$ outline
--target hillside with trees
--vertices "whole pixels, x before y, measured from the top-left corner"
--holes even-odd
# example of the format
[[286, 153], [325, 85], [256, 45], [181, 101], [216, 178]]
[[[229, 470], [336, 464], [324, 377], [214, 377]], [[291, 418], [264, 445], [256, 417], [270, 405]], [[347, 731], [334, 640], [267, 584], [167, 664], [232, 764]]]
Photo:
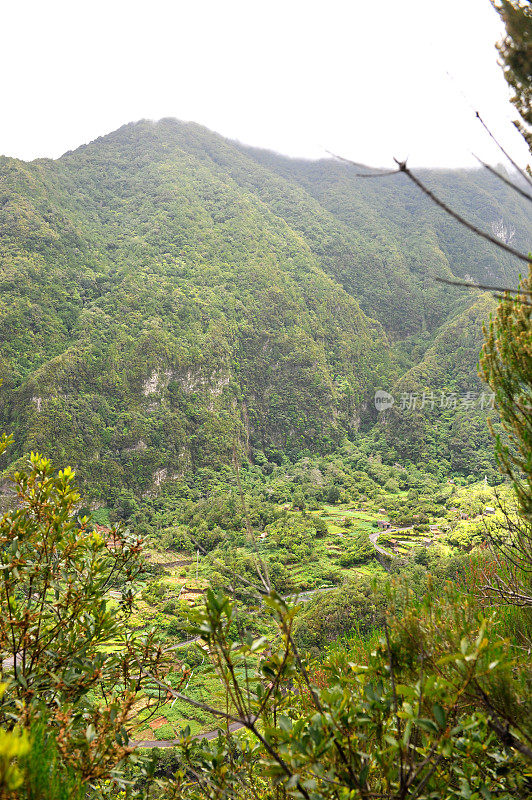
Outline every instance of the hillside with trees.
[[[237, 145], [197, 125], [168, 120], [130, 124], [55, 161], [41, 159], [29, 164], [3, 157], [0, 226], [2, 254], [0, 355], [3, 381], [0, 403], [1, 426], [14, 432], [16, 443], [4, 460], [4, 469], [31, 450], [43, 451], [76, 468], [89, 498], [112, 505], [121, 490], [140, 496], [201, 467], [231, 463], [235, 440], [245, 443], [247, 457], [281, 451], [295, 459], [307, 453], [331, 452], [346, 435], [357, 441], [378, 421], [372, 395], [380, 387], [399, 395], [419, 389], [480, 392], [476, 371], [482, 321], [488, 318], [490, 303], [434, 280], [471, 275], [480, 281], [516, 282], [516, 263], [452, 223], [399, 175], [365, 182], [353, 176], [350, 164], [292, 161]], [[469, 408], [466, 420], [453, 419], [455, 445], [436, 441], [437, 419], [425, 406], [413, 428], [407, 418], [381, 417], [373, 436], [385, 458], [441, 460], [441, 470], [465, 475], [496, 474], [493, 459], [483, 438], [480, 463], [475, 462], [460, 429], [484, 426], [485, 412]], [[511, 225], [516, 246], [525, 248], [529, 215], [524, 201], [484, 170], [426, 175], [444, 197], [451, 197], [472, 220], [484, 226]], [[405, 424], [413, 435], [403, 437]]]

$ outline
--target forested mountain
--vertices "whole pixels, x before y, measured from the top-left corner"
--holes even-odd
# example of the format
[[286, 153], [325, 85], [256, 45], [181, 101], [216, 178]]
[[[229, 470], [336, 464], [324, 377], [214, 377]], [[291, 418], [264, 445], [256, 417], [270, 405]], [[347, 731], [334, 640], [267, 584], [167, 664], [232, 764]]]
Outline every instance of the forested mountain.
[[[448, 219], [401, 176], [365, 181], [354, 177], [351, 166], [331, 161], [303, 162], [243, 147], [195, 125], [168, 120], [133, 123], [57, 159], [26, 163], [6, 157], [0, 159], [0, 311], [1, 427], [16, 433], [4, 469], [34, 448], [76, 467], [90, 496], [103, 499], [119, 486], [141, 495], [190, 469], [230, 462], [236, 435], [250, 454], [263, 449], [270, 458], [278, 449], [293, 455], [332, 450], [344, 436], [365, 436], [378, 417], [372, 402], [375, 389], [479, 391], [475, 366], [481, 339], [480, 321], [488, 316], [491, 299], [441, 285], [433, 277], [472, 276], [486, 281], [514, 283], [520, 266]], [[460, 421], [450, 419], [454, 444], [435, 435], [436, 417], [423, 409], [416, 429], [396, 412], [380, 419], [374, 431], [376, 446], [391, 458], [437, 460], [441, 449], [445, 470], [475, 472], [478, 449], [463, 434], [480, 419], [476, 409]], [[513, 244], [527, 250], [527, 210], [514, 193], [486, 172], [425, 173], [424, 179], [470, 219], [488, 230], [501, 223], [515, 231]]]

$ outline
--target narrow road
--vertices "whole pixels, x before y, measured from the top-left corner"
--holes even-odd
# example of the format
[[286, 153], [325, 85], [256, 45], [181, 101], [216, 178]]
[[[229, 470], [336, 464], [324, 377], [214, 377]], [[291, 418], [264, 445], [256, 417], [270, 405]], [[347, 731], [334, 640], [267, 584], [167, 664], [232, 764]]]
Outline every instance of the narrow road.
[[390, 553], [377, 544], [377, 540], [380, 534], [380, 531], [369, 534], [369, 538], [377, 552], [378, 552], [390, 558]]
[[187, 646], [196, 642], [200, 640], [202, 638], [199, 636], [197, 636], [193, 638], [177, 644], [172, 646], [173, 647], [168, 648], [169, 651], [179, 649]]
[[[377, 551], [382, 554], [388, 556], [386, 557], [391, 557], [392, 554], [377, 544], [378, 537], [382, 531], [378, 531], [369, 535], [370, 540]], [[410, 525], [411, 526], [398, 527], [394, 527], [390, 528], [385, 531], [388, 534], [399, 534], [404, 531], [413, 530], [414, 526]]]
[[299, 593], [295, 593], [290, 595], [284, 596], [283, 600], [290, 601], [303, 601], [309, 598], [314, 595], [323, 593], [331, 591], [339, 587], [333, 586], [323, 587], [312, 590], [303, 591]]
[[[168, 748], [176, 746], [180, 739], [173, 739], [171, 740], [152, 740], [130, 741], [130, 745], [141, 748]], [[222, 728], [200, 734], [197, 734], [194, 738], [199, 740], [204, 739], [211, 740], [216, 738], [220, 732], [223, 733], [228, 729]], [[240, 723], [231, 723], [229, 726], [229, 732], [233, 733], [245, 727]]]

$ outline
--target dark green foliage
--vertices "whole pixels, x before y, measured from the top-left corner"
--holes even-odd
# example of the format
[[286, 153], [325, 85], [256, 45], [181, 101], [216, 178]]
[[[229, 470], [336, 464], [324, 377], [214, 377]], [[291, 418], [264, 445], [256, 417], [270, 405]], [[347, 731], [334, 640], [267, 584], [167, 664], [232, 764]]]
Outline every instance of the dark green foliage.
[[371, 542], [367, 533], [360, 533], [351, 540], [349, 547], [340, 557], [339, 562], [341, 566], [349, 567], [366, 563], [375, 557], [375, 550]]
[[481, 364], [485, 378], [494, 391], [502, 424], [509, 437], [509, 444], [497, 436], [496, 445], [498, 460], [502, 470], [513, 482], [520, 506], [520, 510], [528, 525], [532, 527], [532, 416], [530, 412], [532, 403], [532, 319], [530, 297], [532, 282], [532, 263], [528, 278], [521, 281], [520, 292], [516, 297], [508, 295], [499, 305], [496, 314], [490, 322], [482, 354]]
[[[180, 747], [184, 762], [193, 772], [194, 780], [188, 783], [186, 770], [179, 771], [167, 797], [228, 799], [278, 796], [309, 800], [380, 797], [398, 800], [411, 796], [423, 799], [475, 797], [526, 798], [529, 787], [529, 734], [522, 714], [518, 710], [517, 736], [505, 726], [520, 691], [520, 677], [526, 668], [524, 657], [512, 662], [504, 642], [496, 635], [497, 619], [493, 614], [486, 620], [468, 597], [447, 590], [439, 600], [429, 596], [423, 605], [414, 604], [406, 591], [398, 605], [394, 600], [384, 632], [366, 645], [358, 639], [354, 647], [337, 648], [314, 663], [302, 659], [292, 636], [295, 612], [273, 591], [263, 599], [279, 631], [273, 644], [244, 632], [233, 642], [230, 632], [237, 617], [236, 605], [220, 593], [208, 592], [204, 606], [195, 613], [193, 628], [208, 643], [210, 656], [224, 689], [234, 700], [235, 711], [228, 717], [248, 731], [248, 736], [223, 737], [197, 747], [187, 731]], [[506, 685], [509, 704], [502, 713], [496, 705], [496, 687]], [[245, 679], [239, 680], [237, 671], [246, 663]]]
[[[167, 120], [155, 125], [139, 122], [56, 161], [42, 161], [29, 165], [4, 158], [1, 163], [5, 200], [1, 222], [3, 263], [2, 308], [3, 419], [17, 434], [16, 456], [33, 447], [77, 466], [90, 491], [117, 505], [109, 487], [122, 487], [138, 495], [189, 468], [230, 462], [235, 434], [243, 432], [255, 442], [288, 449], [330, 449], [353, 424], [358, 406], [370, 397], [377, 381], [390, 370], [390, 354], [381, 326], [361, 312], [356, 301], [326, 274], [319, 259], [295, 231], [256, 195], [251, 194], [210, 158], [210, 151], [232, 149], [221, 139], [199, 128]], [[234, 158], [252, 164], [234, 149]]]
[[325, 522], [320, 518], [317, 519], [312, 522], [317, 536], [321, 537], [327, 534], [327, 526]]
[[513, 92], [512, 101], [519, 113], [521, 119], [515, 123], [532, 152], [532, 10], [529, 3], [518, 0], [492, 0], [492, 3], [499, 13], [505, 25], [505, 35], [498, 46], [502, 62], [504, 75]]
[[379, 629], [383, 624], [386, 602], [384, 594], [375, 592], [369, 579], [360, 578], [348, 584], [318, 596], [307, 604], [295, 621], [294, 634], [296, 641], [301, 647], [314, 653], [319, 653], [327, 645], [342, 637], [349, 637], [355, 631], [363, 637], [369, 636], [373, 630]]
[[495, 301], [487, 294], [474, 293], [471, 307], [451, 319], [441, 327], [436, 337], [419, 362], [404, 374], [393, 388], [394, 406], [381, 414], [381, 426], [375, 430], [379, 433], [378, 443], [384, 438], [390, 446], [394, 446], [402, 461], [411, 458], [441, 477], [452, 473], [486, 475], [491, 482], [498, 480], [498, 470], [493, 458], [491, 439], [487, 425], [487, 418], [492, 411], [493, 399], [491, 391], [478, 377], [478, 359], [480, 348], [480, 331], [489, 314], [495, 307]]

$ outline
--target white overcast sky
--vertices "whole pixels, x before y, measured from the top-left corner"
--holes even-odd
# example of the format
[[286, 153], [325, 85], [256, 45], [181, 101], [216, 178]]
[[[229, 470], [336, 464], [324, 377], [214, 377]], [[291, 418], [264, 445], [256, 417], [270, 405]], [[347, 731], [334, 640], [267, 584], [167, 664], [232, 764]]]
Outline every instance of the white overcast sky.
[[462, 166], [472, 164], [471, 150], [495, 163], [502, 158], [474, 118], [473, 108], [478, 110], [518, 161], [527, 162], [527, 151], [510, 122], [516, 115], [493, 47], [503, 28], [488, 0], [195, 0], [151, 1], [119, 0], [4, 0], [0, 13], [0, 61], [1, 87], [0, 153], [25, 159], [59, 155], [136, 119], [171, 116], [200, 123], [231, 138], [294, 156], [323, 157], [325, 149], [373, 165], [389, 165], [394, 154], [416, 165]]

